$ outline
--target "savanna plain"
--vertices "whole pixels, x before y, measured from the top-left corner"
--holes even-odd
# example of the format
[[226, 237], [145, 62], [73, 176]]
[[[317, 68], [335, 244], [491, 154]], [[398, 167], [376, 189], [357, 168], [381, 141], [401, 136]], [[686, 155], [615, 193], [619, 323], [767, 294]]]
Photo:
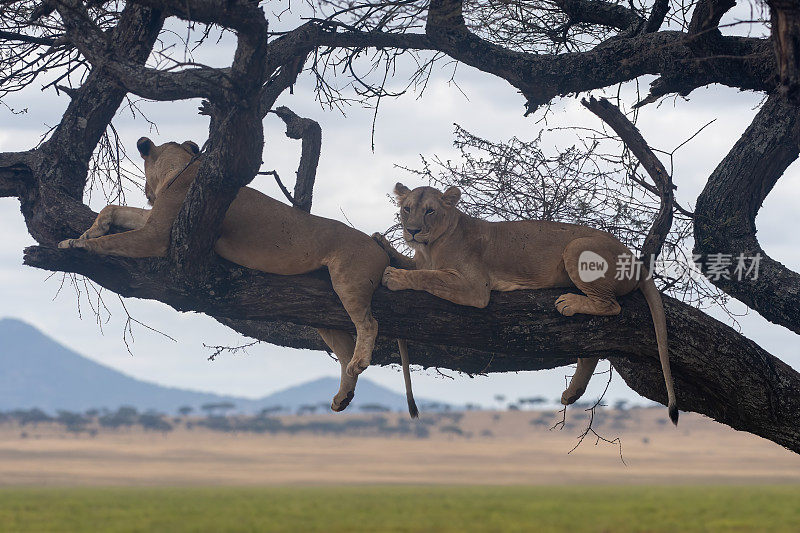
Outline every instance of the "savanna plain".
[[699, 416], [684, 414], [677, 429], [667, 422], [663, 408], [599, 411], [585, 440], [573, 450], [588, 423], [590, 414], [579, 409], [569, 410], [564, 427], [551, 429], [562, 418], [558, 413], [542, 411], [423, 413], [421, 421], [409, 422], [400, 414], [313, 415], [282, 417], [281, 429], [258, 433], [236, 429], [235, 423], [223, 431], [176, 418], [173, 431], [161, 432], [132, 427], [74, 433], [50, 423], [21, 427], [12, 423], [0, 424], [0, 531], [640, 531], [800, 531], [800, 457], [758, 437], [736, 431]]

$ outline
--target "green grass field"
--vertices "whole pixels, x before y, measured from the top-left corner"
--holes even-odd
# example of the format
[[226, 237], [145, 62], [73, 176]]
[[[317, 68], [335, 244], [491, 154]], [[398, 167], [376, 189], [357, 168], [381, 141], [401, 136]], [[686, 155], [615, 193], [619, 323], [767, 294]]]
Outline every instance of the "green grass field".
[[112, 532], [155, 531], [173, 532], [196, 531], [322, 531], [326, 532], [389, 531], [537, 531], [679, 532], [698, 531], [800, 531], [800, 486], [682, 487], [526, 487], [350, 486], [346, 487], [280, 488], [140, 488], [0, 489], [0, 531], [97, 531]]

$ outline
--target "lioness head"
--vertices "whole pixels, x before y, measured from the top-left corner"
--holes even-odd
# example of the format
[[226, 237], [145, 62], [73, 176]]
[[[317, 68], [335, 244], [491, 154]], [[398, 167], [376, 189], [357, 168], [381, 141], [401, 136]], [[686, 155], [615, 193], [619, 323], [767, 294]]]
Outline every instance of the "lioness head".
[[186, 141], [181, 144], [170, 142], [157, 146], [148, 137], [142, 137], [137, 142], [137, 147], [141, 156], [144, 160], [146, 181], [145, 192], [148, 201], [152, 206], [162, 187], [166, 185], [179, 173], [185, 170], [193, 157], [198, 154], [200, 150], [197, 144], [191, 141]]
[[400, 208], [400, 218], [403, 229], [403, 236], [409, 245], [427, 245], [432, 243], [446, 232], [458, 218], [456, 207], [461, 195], [460, 189], [456, 187], [450, 187], [443, 193], [436, 188], [424, 186], [412, 190], [400, 183], [396, 183], [394, 191]]

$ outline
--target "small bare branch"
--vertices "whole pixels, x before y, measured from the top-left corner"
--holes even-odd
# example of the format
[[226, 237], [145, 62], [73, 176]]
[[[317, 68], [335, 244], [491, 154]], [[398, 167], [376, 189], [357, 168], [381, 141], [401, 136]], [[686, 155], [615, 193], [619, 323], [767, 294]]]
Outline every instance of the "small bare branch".
[[313, 191], [318, 163], [321, 151], [322, 130], [318, 123], [312, 119], [300, 117], [284, 105], [272, 111], [286, 123], [286, 134], [289, 138], [302, 140], [301, 155], [300, 161], [296, 175], [297, 177], [293, 195], [291, 200], [294, 206], [306, 212], [310, 212], [312, 203]]
[[639, 131], [615, 105], [605, 99], [598, 100], [592, 97], [588, 100], [582, 99], [581, 104], [591, 111], [612, 128], [636, 157], [654, 181], [661, 201], [660, 209], [643, 244], [640, 259], [647, 265], [651, 267], [658, 256], [666, 238], [672, 226], [674, 203], [674, 187], [671, 177], [660, 161], [655, 155]]

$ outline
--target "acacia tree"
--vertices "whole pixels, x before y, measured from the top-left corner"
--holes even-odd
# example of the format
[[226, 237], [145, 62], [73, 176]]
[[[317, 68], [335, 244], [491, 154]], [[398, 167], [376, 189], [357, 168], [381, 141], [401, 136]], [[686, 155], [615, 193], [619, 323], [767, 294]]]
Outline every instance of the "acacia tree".
[[[324, 272], [285, 277], [255, 272], [223, 261], [212, 253], [216, 231], [232, 199], [259, 171], [264, 139], [262, 121], [280, 95], [302, 75], [313, 75], [320, 95], [333, 105], [343, 97], [330, 73], [346, 71], [358, 96], [377, 100], [393, 95], [384, 86], [399, 58], [409, 54], [419, 66], [410, 81], [421, 85], [438, 60], [454, 60], [503, 79], [518, 90], [529, 114], [565, 95], [609, 87], [649, 74], [658, 76], [639, 106], [714, 83], [759, 92], [768, 96], [751, 125], [709, 178], [690, 218], [698, 255], [743, 253], [763, 256], [758, 279], [715, 279], [715, 285], [770, 320], [800, 334], [800, 276], [766, 255], [756, 239], [754, 219], [763, 200], [800, 150], [797, 106], [800, 93], [800, 12], [795, 1], [770, 0], [765, 37], [725, 35], [719, 23], [735, 0], [620, 2], [594, 0], [386, 0], [358, 3], [321, 0], [307, 6], [316, 16], [283, 32], [272, 32], [260, 3], [247, 0], [134, 0], [116, 2], [68, 0], [1, 0], [0, 77], [5, 94], [24, 87], [50, 72], [48, 87], [66, 92], [71, 100], [58, 124], [41, 144], [27, 151], [0, 154], [0, 196], [18, 197], [28, 230], [40, 245], [25, 249], [25, 265], [82, 275], [122, 296], [159, 300], [178, 310], [200, 311], [251, 337], [284, 346], [323, 349], [312, 327], [353, 329]], [[631, 387], [644, 396], [663, 403], [666, 397], [647, 305], [638, 293], [624, 299], [619, 317], [560, 317], [552, 305], [560, 290], [522, 291], [494, 294], [486, 310], [460, 307], [427, 294], [376, 290], [373, 305], [381, 336], [373, 361], [378, 365], [392, 362], [392, 337], [414, 341], [413, 362], [473, 373], [555, 368], [589, 356], [607, 357]], [[91, 256], [79, 250], [56, 250], [55, 243], [83, 232], [96, 216], [83, 200], [91, 179], [100, 171], [97, 159], [113, 147], [112, 118], [129, 95], [159, 101], [204, 98], [203, 112], [211, 118], [200, 169], [173, 228], [166, 258], [136, 259]], [[800, 373], [719, 321], [674, 298], [664, 299], [671, 339], [670, 353], [680, 409], [702, 413], [800, 452]], [[636, 131], [603, 102], [586, 104], [617, 131], [654, 180], [642, 185], [660, 193], [662, 206], [644, 249], [657, 254], [676, 211], [669, 177]], [[218, 27], [235, 34], [236, 48], [231, 66], [220, 69], [170, 58], [170, 49], [159, 44], [168, 19], [183, 21], [203, 36]], [[359, 73], [358, 65], [385, 73], [377, 84]], [[300, 185], [298, 205], [310, 206], [310, 190]]]

